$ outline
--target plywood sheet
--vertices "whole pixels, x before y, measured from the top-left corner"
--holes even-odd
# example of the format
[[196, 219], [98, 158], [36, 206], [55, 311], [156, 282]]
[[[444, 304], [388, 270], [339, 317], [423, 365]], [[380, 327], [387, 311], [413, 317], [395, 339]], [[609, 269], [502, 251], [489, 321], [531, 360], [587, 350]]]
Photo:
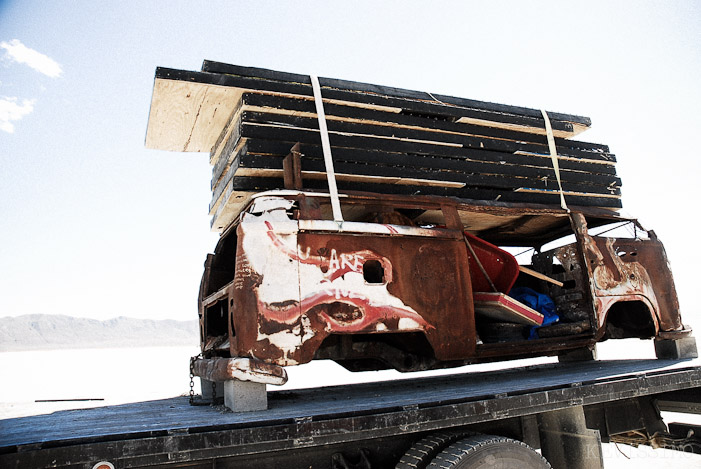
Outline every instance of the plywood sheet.
[[146, 148], [182, 152], [209, 152], [216, 141], [240, 98], [242, 91], [235, 88], [206, 84], [160, 79], [155, 79], [146, 137]]

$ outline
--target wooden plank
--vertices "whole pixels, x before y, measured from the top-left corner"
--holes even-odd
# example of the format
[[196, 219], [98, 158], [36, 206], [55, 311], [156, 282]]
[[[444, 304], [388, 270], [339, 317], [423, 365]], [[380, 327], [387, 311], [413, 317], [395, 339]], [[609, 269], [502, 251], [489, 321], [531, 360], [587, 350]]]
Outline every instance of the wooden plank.
[[[319, 77], [322, 88], [352, 91], [359, 94], [368, 94], [422, 101], [431, 101], [463, 107], [488, 110], [497, 113], [503, 113], [536, 117], [541, 117], [540, 110], [524, 107], [487, 102], [432, 93], [373, 84], [337, 79]], [[304, 84], [310, 84], [309, 75], [288, 73], [259, 68], [238, 66], [209, 60], [204, 60], [202, 68], [203, 72], [227, 74], [232, 76], [255, 77], [285, 82]], [[547, 111], [553, 120], [575, 123], [585, 126], [591, 126], [591, 120], [587, 117]]]
[[[485, 149], [512, 153], [518, 151], [522, 151], [545, 154], [550, 154], [547, 145], [485, 137], [473, 136], [465, 134], [441, 132], [426, 128], [407, 128], [379, 125], [372, 123], [363, 123], [333, 120], [328, 120], [327, 125], [330, 133], [341, 133], [349, 135], [362, 135], [380, 138], [405, 139], [411, 141], [430, 142], [435, 144], [454, 145], [470, 148]], [[314, 118], [303, 116], [285, 115], [262, 112], [244, 111], [242, 115], [242, 121], [247, 123], [265, 125], [272, 127], [283, 127], [311, 130], [318, 130], [318, 121]], [[612, 155], [596, 152], [585, 151], [573, 148], [558, 148], [558, 154], [585, 159], [610, 161]]]
[[[239, 94], [245, 91], [255, 91], [298, 96], [312, 96], [311, 85], [304, 84], [277, 82], [245, 77], [169, 69], [159, 67], [156, 71], [153, 102], [159, 106], [152, 106], [152, 112], [149, 118], [147, 144], [149, 148], [172, 150], [184, 148], [188, 151], [209, 151], [216, 141], [226, 119], [233, 110], [233, 105]], [[457, 118], [466, 117], [487, 122], [493, 122], [492, 126], [497, 127], [503, 124], [508, 128], [544, 134], [544, 126], [541, 118], [500, 113], [475, 109], [462, 108], [438, 102], [417, 101], [344, 91], [332, 90], [324, 90], [325, 101], [346, 101], [365, 107], [374, 108], [381, 106], [388, 109], [392, 108], [424, 114], [447, 115]], [[221, 93], [235, 96], [224, 99], [212, 99], [207, 101], [208, 107], [201, 106], [190, 112], [178, 114], [170, 107], [169, 102], [186, 101], [189, 97], [210, 91], [214, 92], [217, 96]], [[210, 133], [204, 133], [198, 128], [198, 110], [201, 115], [221, 119]], [[565, 137], [573, 135], [572, 124], [559, 122], [554, 117], [552, 123], [556, 136]], [[163, 92], [162, 82], [179, 82], [184, 92], [174, 95]], [[173, 118], [188, 121], [185, 125], [176, 126]], [[225, 89], [216, 91], [212, 86]]]
[[[620, 199], [620, 195], [614, 194], [605, 194], [595, 193], [597, 194], [572, 191], [564, 190], [563, 193], [567, 198], [572, 197], [596, 197], [603, 198]], [[543, 189], [526, 187], [522, 187], [515, 190], [515, 192], [519, 193], [538, 194], [559, 194], [559, 189]]]
[[210, 164], [216, 166], [220, 159], [221, 154], [225, 149], [227, 144], [235, 143], [240, 137], [240, 128], [239, 124], [242, 111], [241, 104], [241, 99], [235, 104], [231, 114], [217, 139], [210, 150]]
[[[537, 168], [539, 170], [552, 170], [552, 161], [550, 155], [510, 153], [476, 149], [427, 144], [423, 145], [398, 145], [394, 147], [378, 147], [376, 139], [358, 137], [358, 141], [344, 141], [348, 146], [339, 145], [339, 138], [332, 147], [335, 156], [349, 161], [355, 159], [368, 162], [387, 162], [391, 164], [400, 164], [406, 161], [436, 160], [435, 164], [428, 164], [409, 163], [418, 166], [431, 166], [443, 169], [456, 169], [456, 165], [462, 165], [464, 161], [476, 164], [494, 164], [507, 167]], [[564, 177], [576, 178], [575, 174], [600, 176], [616, 178], [616, 167], [607, 162], [597, 161], [589, 161], [566, 157], [558, 157], [559, 166]], [[247, 138], [250, 152], [258, 154], [283, 155], [294, 142], [252, 138]], [[302, 143], [300, 152], [311, 157], [322, 157], [320, 145], [312, 143]], [[218, 173], [213, 168], [213, 180]]]
[[[283, 138], [292, 141], [297, 140], [318, 142], [318, 132], [310, 133], [309, 129], [296, 129], [286, 126], [252, 124], [241, 122], [242, 130], [235, 135], [242, 135], [242, 139], [249, 139], [248, 135]], [[605, 180], [605, 185], [598, 187], [587, 184], [580, 185], [567, 183], [565, 189], [570, 196], [595, 197], [599, 194], [619, 198], [619, 189], [620, 179]], [[433, 175], [428, 176], [423, 172], [415, 174], [403, 174], [404, 177], [413, 179], [412, 184], [426, 184], [449, 187], [455, 186], [447, 183], [464, 182], [464, 178], [448, 172], [437, 177]], [[512, 182], [507, 188], [517, 191], [546, 194], [555, 192], [548, 188], [548, 180], [530, 181], [526, 178], [519, 184]], [[213, 178], [213, 197], [210, 214], [217, 210], [221, 199], [221, 195], [237, 168], [233, 168], [230, 178], [223, 181]], [[346, 140], [348, 144], [356, 145], [361, 137], [340, 133], [334, 136], [334, 142], [338, 139]], [[386, 168], [383, 174], [371, 173], [361, 171], [362, 176], [384, 176], [393, 179], [387, 182], [396, 183], [396, 170], [391, 170], [391, 175]], [[388, 148], [395, 148], [399, 142], [407, 143], [412, 146], [411, 150], [416, 150], [415, 145], [428, 145], [421, 142], [408, 141], [408, 139], [399, 140], [392, 138]], [[373, 137], [369, 138], [368, 146], [375, 148], [383, 140]], [[232, 162], [235, 157], [233, 151], [242, 147], [229, 144], [232, 150], [228, 157], [227, 162]], [[499, 184], [490, 184], [506, 189], [507, 183], [503, 179], [496, 179]], [[431, 145], [433, 149], [447, 146], [444, 145]], [[308, 171], [320, 171], [316, 168], [307, 168]], [[262, 169], [278, 169], [278, 166], [274, 166]], [[436, 180], [444, 182], [441, 183], [427, 182]], [[614, 202], [613, 206], [619, 206], [620, 202]], [[603, 206], [611, 206], [611, 203], [604, 203]], [[247, 113], [241, 113], [243, 120]], [[261, 172], [255, 176], [264, 176]]]
[[[338, 181], [339, 190], [345, 192], [367, 192], [381, 194], [426, 195], [454, 197], [461, 199], [555, 205], [559, 206], [559, 193], [546, 191], [529, 193], [503, 190], [470, 187], [456, 188], [428, 186], [379, 184], [364, 182], [354, 182]], [[212, 227], [217, 232], [216, 226], [220, 226], [219, 230], [225, 228], [226, 224], [220, 214], [226, 212], [232, 214], [230, 220], [237, 215], [236, 208], [229, 208], [225, 197], [235, 197], [239, 200], [244, 197], [239, 195], [276, 189], [283, 187], [282, 173], [278, 178], [260, 177], [247, 177], [231, 178], [224, 191], [224, 196], [220, 201], [213, 216]], [[620, 197], [605, 197], [588, 194], [568, 194], [567, 199], [568, 205], [575, 210], [577, 206], [586, 207], [599, 207], [613, 209], [617, 209], [621, 207]], [[318, 190], [325, 193], [328, 189], [325, 180], [304, 179], [304, 190]], [[242, 208], [239, 203], [237, 207]]]
[[[598, 197], [577, 191], [574, 191], [568, 195], [570, 199], [575, 198], [568, 203], [572, 204], [618, 208], [620, 206], [620, 200], [606, 200], [602, 197]], [[485, 197], [489, 200], [509, 200], [525, 202], [542, 203], [558, 203], [551, 195], [555, 192], [545, 190], [540, 192], [540, 196], [536, 197], [534, 192], [528, 198], [518, 197], [514, 199], [513, 194], [495, 194], [496, 199], [489, 197]], [[303, 140], [317, 142], [317, 138], [312, 134], [306, 134], [295, 129], [281, 128], [277, 128], [275, 131], [279, 139], [281, 134], [286, 134], [282, 139], [286, 138], [290, 141]], [[252, 126], [244, 123], [242, 131], [243, 134], [255, 136], [256, 130], [260, 131], [260, 127]], [[460, 194], [445, 194], [459, 197], [478, 198], [484, 198], [479, 196]], [[270, 128], [266, 128], [264, 132], [259, 132], [259, 135], [270, 138]], [[389, 147], [395, 147], [401, 140], [393, 139]], [[348, 136], [340, 134], [333, 139], [341, 139], [348, 138]], [[269, 186], [262, 190], [267, 190], [276, 187], [281, 187], [281, 185]], [[357, 143], [357, 137], [352, 137], [351, 140], [354, 144]], [[438, 194], [432, 190], [433, 195], [442, 195]], [[518, 188], [523, 191], [529, 188]], [[415, 193], [423, 193], [421, 189]], [[381, 142], [382, 138], [375, 141]], [[413, 146], [417, 142], [411, 142]], [[357, 190], [363, 189], [353, 188]]]
[[224, 126], [234, 107], [240, 98], [241, 91], [235, 88], [215, 86], [193, 86], [185, 81], [155, 80], [147, 128], [145, 144], [147, 148], [183, 152], [209, 152]]
[[[365, 164], [422, 168], [435, 171], [455, 171], [471, 173], [496, 174], [532, 178], [543, 180], [555, 180], [555, 173], [550, 159], [534, 158], [541, 166], [530, 164], [516, 164], [508, 163], [503, 160], [476, 160], [469, 158], [446, 158], [438, 156], [430, 156], [407, 153], [398, 153], [333, 147], [333, 155], [335, 160]], [[604, 186], [621, 186], [621, 180], [613, 175], [570, 170], [561, 168], [561, 179], [566, 182], [581, 183]], [[287, 144], [276, 146], [276, 142], [256, 139], [245, 139], [247, 143], [247, 151], [249, 155], [272, 156], [281, 156], [281, 153], [273, 150], [285, 148]], [[300, 151], [305, 158], [316, 159], [323, 158], [319, 146], [311, 145], [300, 145]], [[213, 173], [212, 181], [217, 181], [222, 175], [218, 172]], [[482, 152], [492, 156], [499, 156], [492, 152]]]
[[[473, 118], [476, 123], [460, 123], [460, 119], [456, 122], [451, 118], [433, 115], [419, 115], [414, 113], [396, 112], [388, 112], [380, 110], [362, 108], [344, 103], [333, 103], [325, 103], [325, 113], [327, 119], [336, 120], [344, 120], [352, 122], [365, 122], [377, 125], [412, 128], [429, 128], [434, 131], [438, 131], [511, 140], [526, 141], [543, 145], [548, 145], [545, 135], [501, 128], [490, 126], [490, 122]], [[255, 93], [244, 93], [242, 100], [242, 106], [246, 110], [317, 118], [314, 102], [311, 98], [293, 98], [284, 96]], [[555, 138], [556, 146], [563, 148], [573, 148], [600, 153], [608, 153], [608, 146], [603, 145], [560, 138]]]
[[255, 193], [265, 189], [258, 187], [250, 189], [239, 187], [235, 184], [238, 181], [233, 179], [224, 188], [217, 207], [212, 215], [210, 226], [211, 230], [217, 232], [221, 232], [228, 228], [233, 221], [248, 204]]
[[[550, 161], [550, 156], [537, 154], [530, 152], [516, 152], [512, 153], [487, 151], [479, 148], [466, 148], [454, 143], [428, 142], [403, 138], [334, 132], [332, 143], [333, 148], [342, 148], [385, 151], [392, 153], [407, 153], [431, 156], [439, 156], [488, 160], [495, 158], [499, 161], [532, 164], [539, 159], [543, 161]], [[318, 132], [311, 129], [307, 129], [266, 124], [257, 124], [244, 122], [241, 129], [243, 137], [260, 139], [284, 141], [286, 146], [300, 141], [303, 145], [314, 145], [319, 143]], [[608, 165], [612, 168], [590, 166], [595, 169], [591, 172], [606, 174], [616, 174], [611, 162], [592, 160], [584, 160], [570, 157], [560, 156], [559, 160], [562, 167], [578, 170], [588, 170], [587, 165]], [[530, 159], [523, 157], [535, 157]]]
[[224, 145], [222, 145], [222, 151], [218, 153], [212, 169], [213, 173], [211, 188], [213, 189], [218, 181], [221, 179], [222, 175], [226, 173], [231, 165], [235, 156], [242, 146], [247, 143], [248, 139], [240, 137], [240, 126], [236, 125], [236, 135]]
[[[371, 175], [354, 172], [339, 172], [335, 174], [338, 181], [380, 184], [389, 185], [412, 185], [436, 187], [449, 187], [460, 188], [465, 186], [465, 183], [448, 181], [406, 177], [402, 176], [380, 175]], [[239, 167], [234, 177], [275, 178], [282, 178], [284, 182], [284, 169], [252, 167]], [[320, 167], [316, 170], [305, 170], [301, 171], [304, 180], [310, 180], [327, 181], [326, 172]]]
[[[330, 131], [332, 147], [353, 148], [359, 148], [369, 150], [379, 150], [397, 153], [409, 153], [426, 154], [435, 156], [442, 155], [451, 155], [460, 156], [467, 150], [458, 143], [434, 142], [405, 138], [394, 135], [366, 135], [335, 131]], [[299, 142], [313, 145], [318, 143], [318, 130], [280, 125], [242, 122], [242, 136], [251, 139], [264, 139], [277, 140], [285, 142]], [[478, 148], [471, 148], [475, 156], [492, 156], [489, 151]], [[503, 151], [502, 154], [492, 154], [497, 158], [503, 156]]]
[[[545, 141], [542, 115], [538, 110], [342, 80], [321, 79], [328, 124], [343, 190], [429, 194], [456, 197], [534, 203], [556, 203], [557, 192], [550, 184], [555, 175]], [[205, 62], [203, 73], [157, 68], [147, 134], [147, 147], [178, 151], [209, 151], [213, 167], [211, 212], [217, 222], [232, 216], [253, 191], [282, 187], [282, 159], [275, 157], [274, 147], [301, 141], [304, 154], [299, 173], [310, 180], [310, 187], [323, 190], [324, 167], [320, 166], [318, 126], [309, 76]], [[615, 173], [615, 158], [606, 146], [564, 139], [590, 124], [588, 118], [550, 112], [557, 138], [560, 173], [569, 204], [620, 208], [620, 182]]]
[[[466, 186], [496, 188], [518, 191], [528, 190], [554, 190], [554, 173], [549, 180], [539, 177], [512, 176], [501, 173], [483, 173], [440, 170], [410, 166], [403, 166], [349, 162], [335, 157], [336, 174], [347, 179], [387, 184], [398, 184], [425, 185], [445, 187], [461, 187]], [[233, 157], [227, 171], [214, 185], [212, 199], [210, 206], [210, 215], [215, 212], [220, 202], [222, 192], [232, 178], [244, 176], [255, 177], [277, 177], [279, 173], [265, 170], [283, 171], [283, 157], [270, 155], [249, 155], [247, 144], [241, 144]], [[614, 183], [599, 185], [589, 182], [582, 183], [563, 181], [563, 189], [569, 193], [610, 195], [620, 196], [620, 187]], [[319, 177], [325, 174], [325, 165], [323, 159], [304, 157], [302, 161], [302, 173], [307, 177]], [[354, 179], [354, 175], [363, 178]]]
[[520, 264], [519, 268], [520, 272], [521, 272], [539, 279], [553, 284], [563, 288], [564, 283], [547, 276], [541, 273], [526, 267]]
[[[333, 146], [333, 152], [335, 160], [376, 165], [379, 164], [421, 168], [437, 171], [442, 170], [494, 174], [540, 179], [546, 183], [555, 180], [555, 174], [549, 158], [534, 157], [528, 156], [511, 158], [509, 154], [502, 154], [479, 150], [466, 150], [466, 154], [481, 159], [465, 158], [446, 158], [435, 156], [346, 148]], [[294, 144], [290, 142], [278, 142], [267, 140], [242, 138], [237, 147], [231, 145], [224, 158], [220, 159], [213, 169], [212, 188], [216, 187], [223, 175], [231, 164], [242, 144], [246, 142], [248, 155], [281, 156]], [[589, 184], [615, 188], [621, 185], [620, 179], [610, 174], [597, 174], [580, 170], [561, 169], [561, 180], [567, 182]], [[306, 158], [318, 159], [323, 158], [320, 146], [306, 144], [299, 147]], [[573, 162], [562, 166], [572, 166], [580, 168], [609, 168], [605, 166]], [[516, 161], [523, 160], [526, 164], [512, 164], [511, 160]], [[503, 158], [496, 161], [483, 161], [487, 158]], [[534, 161], [543, 166], [533, 165]]]
[[[449, 171], [409, 166], [401, 166], [378, 164], [365, 164], [345, 161], [334, 158], [335, 173], [340, 174], [370, 176], [378, 179], [377, 182], [381, 182], [381, 178], [398, 179], [412, 179], [424, 181], [429, 185], [435, 185], [449, 187], [462, 187], [466, 185], [511, 189], [517, 189], [525, 186], [533, 189], [556, 190], [558, 185], [554, 182], [554, 173], [549, 180], [535, 177], [513, 176], [500, 173], [483, 173], [463, 171]], [[238, 155], [238, 168], [283, 169], [283, 157], [252, 155], [248, 154], [246, 145]], [[597, 194], [620, 195], [620, 187], [614, 184], [606, 185], [600, 185], [591, 183], [563, 182], [563, 189], [567, 191], [584, 192]], [[325, 172], [324, 162], [320, 159], [302, 158], [302, 172]], [[235, 177], [235, 174], [231, 173], [224, 178]]]

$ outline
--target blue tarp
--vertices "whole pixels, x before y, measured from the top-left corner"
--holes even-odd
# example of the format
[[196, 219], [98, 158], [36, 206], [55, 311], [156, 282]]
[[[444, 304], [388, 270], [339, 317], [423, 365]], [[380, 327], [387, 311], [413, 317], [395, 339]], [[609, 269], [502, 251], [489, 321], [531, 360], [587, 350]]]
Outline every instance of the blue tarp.
[[533, 339], [538, 338], [537, 331], [538, 327], [550, 325], [559, 321], [559, 317], [557, 314], [555, 305], [552, 299], [547, 295], [539, 293], [532, 289], [527, 287], [515, 287], [509, 292], [509, 296], [537, 311], [543, 315], [544, 319], [542, 325], [532, 327], [530, 332], [529, 339]]

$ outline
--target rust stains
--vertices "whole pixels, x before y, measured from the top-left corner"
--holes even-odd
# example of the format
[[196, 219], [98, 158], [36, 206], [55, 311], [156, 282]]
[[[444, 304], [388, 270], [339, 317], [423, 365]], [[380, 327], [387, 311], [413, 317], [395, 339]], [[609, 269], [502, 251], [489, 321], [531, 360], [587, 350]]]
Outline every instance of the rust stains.
[[[287, 191], [277, 195], [265, 194], [256, 198], [219, 243], [216, 254], [208, 258], [199, 297], [203, 351], [217, 356], [227, 346], [230, 357], [244, 357], [277, 366], [303, 364], [317, 356], [346, 362], [351, 369], [377, 369], [383, 361], [402, 371], [469, 362], [484, 357], [509, 357], [550, 353], [592, 343], [604, 335], [608, 311], [619, 302], [634, 302], [649, 311], [656, 334], [683, 330], [673, 283], [663, 248], [654, 235], [647, 239], [625, 239], [590, 236], [585, 213], [505, 205], [471, 206], [437, 198], [379, 198], [364, 194], [344, 197], [344, 223], [323, 218], [330, 213], [327, 201], [317, 195]], [[554, 299], [561, 322], [543, 330], [542, 340], [526, 340], [527, 334], [516, 334], [509, 339], [483, 344], [478, 335], [473, 302], [473, 288], [490, 292], [489, 284], [499, 284], [506, 294], [520, 270], [510, 254], [494, 245], [515, 246], [532, 244], [537, 249], [549, 240], [573, 233], [576, 241], [546, 252], [535, 252], [530, 269], [558, 281], [538, 287]], [[465, 235], [478, 254], [489, 247], [495, 264], [478, 267], [465, 242]], [[614, 214], [595, 210], [588, 215], [599, 225], [619, 218]], [[517, 278], [516, 285], [535, 285], [533, 277]], [[497, 275], [506, 271], [504, 282]]]

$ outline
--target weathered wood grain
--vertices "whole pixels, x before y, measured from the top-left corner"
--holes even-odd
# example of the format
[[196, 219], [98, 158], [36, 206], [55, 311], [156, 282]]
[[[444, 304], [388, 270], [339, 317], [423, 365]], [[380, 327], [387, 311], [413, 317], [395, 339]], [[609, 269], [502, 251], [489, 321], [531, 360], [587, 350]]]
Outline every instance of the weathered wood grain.
[[[312, 97], [311, 85], [305, 83], [287, 82], [226, 74], [183, 71], [158, 67], [156, 77], [147, 133], [147, 147], [173, 151], [209, 151], [214, 145], [227, 117], [233, 112], [235, 103], [242, 92], [251, 91], [279, 94], [295, 97]], [[428, 116], [448, 116], [456, 121], [545, 135], [544, 122], [535, 110], [495, 104], [494, 109], [506, 109], [510, 111], [498, 111], [478, 107], [491, 104], [468, 100], [461, 104], [450, 103], [431, 98], [427, 100], [402, 98], [326, 87], [323, 92], [325, 102], [343, 102], [370, 109], [382, 109]], [[558, 115], [570, 118], [577, 117], [553, 113], [551, 119], [556, 137], [571, 137], [590, 124], [583, 124], [587, 118], [580, 118], [576, 130], [571, 121], [558, 120]], [[187, 100], [211, 93], [210, 99], [200, 101], [195, 107]], [[206, 124], [216, 120], [215, 130], [208, 131]], [[178, 109], [188, 111], [178, 113]], [[174, 108], [167, 104], [173, 102]]]
[[[541, 110], [500, 104], [352, 81], [321, 78], [321, 86], [333, 156], [342, 190], [406, 194], [424, 194], [531, 203], [560, 204]], [[157, 68], [146, 146], [178, 151], [209, 151], [212, 170], [210, 213], [218, 230], [225, 220], [231, 220], [254, 191], [284, 187], [283, 159], [294, 144], [300, 143], [300, 171], [305, 189], [325, 190], [318, 120], [310, 76], [204, 61], [202, 72]], [[592, 124], [588, 117], [548, 112], [554, 132], [562, 187], [570, 205], [620, 207], [620, 180], [615, 173], [616, 158], [606, 145], [578, 141], [569, 138]]]
[[[319, 77], [321, 88], [349, 91], [359, 94], [374, 95], [428, 102], [435, 102], [468, 108], [482, 109], [496, 113], [528, 116], [536, 118], [542, 118], [540, 110], [518, 106], [500, 104], [450, 96], [440, 94], [345, 80]], [[225, 74], [229, 76], [255, 77], [274, 81], [310, 85], [310, 79], [308, 75], [281, 72], [259, 68], [234, 65], [208, 60], [204, 60], [201, 71], [212, 73]], [[552, 120], [578, 124], [584, 126], [591, 126], [591, 120], [587, 117], [555, 112], [548, 112]]]
[[155, 80], [145, 142], [147, 148], [183, 152], [209, 152], [220, 133], [241, 95], [241, 91], [235, 88], [212, 86], [193, 86], [186, 82], [163, 80]]
[[[327, 124], [330, 136], [337, 134], [353, 136], [362, 136], [414, 142], [422, 142], [467, 148], [484, 149], [513, 153], [519, 151], [536, 153], [549, 154], [547, 145], [534, 143], [456, 133], [447, 133], [428, 128], [410, 128], [381, 125], [369, 122], [354, 122], [334, 120], [328, 120]], [[316, 118], [296, 115], [286, 115], [261, 112], [246, 111], [242, 113], [241, 122], [252, 125], [264, 125], [272, 129], [282, 127], [289, 129], [308, 130], [314, 131], [318, 134], [318, 122]], [[559, 155], [597, 161], [610, 161], [612, 154], [588, 151], [573, 148], [558, 148]]]
[[[454, 117], [435, 115], [422, 115], [405, 111], [397, 113], [374, 109], [368, 109], [343, 103], [329, 102], [324, 105], [326, 119], [336, 120], [413, 129], [426, 129], [467, 135], [489, 137], [509, 140], [526, 141], [543, 145], [548, 145], [545, 135], [535, 133], [512, 130], [491, 126], [488, 121], [480, 120], [480, 124], [466, 123], [458, 123]], [[317, 118], [314, 101], [310, 98], [295, 98], [277, 95], [272, 95], [257, 93], [244, 93], [241, 104], [244, 110], [256, 111]], [[556, 146], [563, 148], [573, 148], [589, 151], [604, 153], [609, 151], [608, 146], [604, 145], [561, 138], [555, 138]]]

